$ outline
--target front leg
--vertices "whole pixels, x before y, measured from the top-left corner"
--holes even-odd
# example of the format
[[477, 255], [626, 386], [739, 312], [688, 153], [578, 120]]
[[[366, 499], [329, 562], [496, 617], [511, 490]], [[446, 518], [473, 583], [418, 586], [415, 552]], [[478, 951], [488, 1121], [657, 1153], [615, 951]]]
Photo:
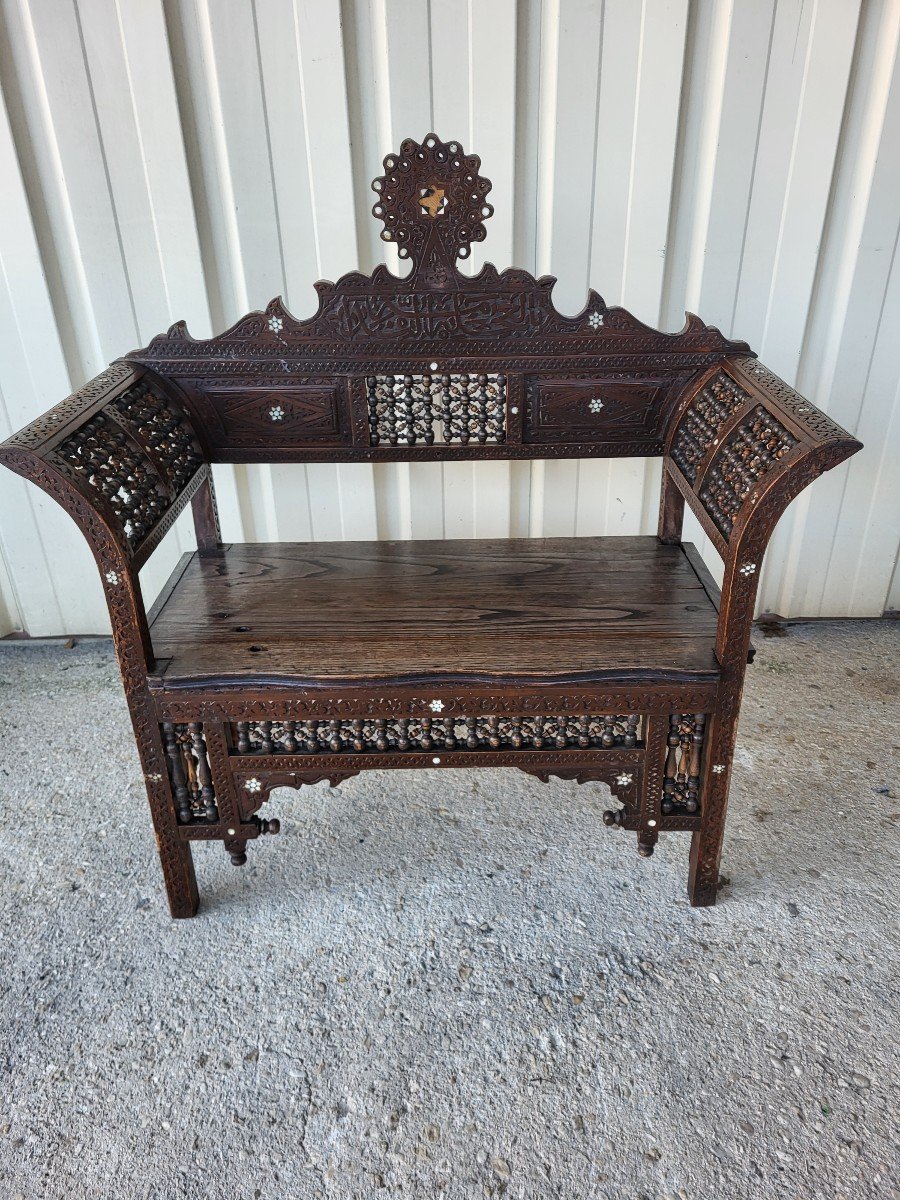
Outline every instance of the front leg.
[[172, 771], [171, 757], [165, 745], [149, 699], [143, 692], [129, 697], [129, 705], [138, 746], [161, 866], [171, 915], [178, 919], [194, 917], [200, 905], [190, 843], [183, 837], [177, 813], [181, 775]]
[[195, 917], [199, 904], [199, 897], [190, 842], [180, 837], [177, 825], [173, 822], [165, 822], [162, 829], [157, 823], [156, 839], [171, 916], [177, 919]]
[[722, 710], [712, 717], [704, 762], [700, 828], [694, 832], [691, 843], [688, 890], [690, 904], [695, 907], [707, 907], [715, 904], [719, 885], [719, 871], [724, 834], [734, 742], [741, 689], [739, 683], [731, 686], [738, 694], [727, 698]]

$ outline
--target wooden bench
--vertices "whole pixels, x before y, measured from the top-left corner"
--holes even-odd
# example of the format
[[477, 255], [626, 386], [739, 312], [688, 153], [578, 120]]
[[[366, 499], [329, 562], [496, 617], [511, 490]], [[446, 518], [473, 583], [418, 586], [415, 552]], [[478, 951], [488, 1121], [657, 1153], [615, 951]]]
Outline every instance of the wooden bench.
[[[734, 743], [759, 575], [766, 544], [785, 506], [812, 480], [859, 449], [861, 444], [754, 359], [752, 351], [691, 315], [678, 335], [656, 332], [593, 293], [580, 316], [563, 318], [551, 304], [552, 279], [486, 265], [475, 277], [458, 272], [492, 212], [478, 158], [431, 135], [386, 158], [373, 212], [413, 270], [401, 279], [384, 268], [317, 284], [319, 312], [298, 322], [277, 299], [211, 341], [193, 340], [182, 323], [125, 357], [1, 446], [1, 460], [54, 497], [78, 522], [99, 564], [152, 813], [172, 915], [188, 918], [198, 907], [191, 843], [221, 840], [237, 865], [245, 861], [247, 842], [279, 826], [257, 814], [275, 788], [344, 778], [372, 768], [516, 767], [538, 777], [604, 782], [620, 804], [603, 815], [606, 824], [636, 831], [639, 853], [649, 856], [661, 831], [692, 831], [688, 895], [693, 905], [714, 904]], [[658, 536], [420, 542], [222, 545], [209, 464], [586, 458], [652, 455], [664, 459]], [[181, 561], [149, 614], [142, 603], [137, 573], [188, 502], [192, 504], [199, 550]], [[722, 596], [694, 549], [680, 540], [686, 501], [725, 563]]]

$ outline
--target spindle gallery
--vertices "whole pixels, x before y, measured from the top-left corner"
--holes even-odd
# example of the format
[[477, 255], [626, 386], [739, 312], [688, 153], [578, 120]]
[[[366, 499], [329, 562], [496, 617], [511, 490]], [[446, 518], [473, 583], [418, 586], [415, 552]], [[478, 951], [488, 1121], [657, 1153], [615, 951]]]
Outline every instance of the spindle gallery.
[[[245, 863], [247, 843], [279, 828], [272, 791], [382, 769], [516, 768], [537, 777], [604, 784], [615, 799], [604, 824], [636, 833], [639, 854], [650, 856], [660, 834], [691, 831], [688, 897], [697, 906], [715, 902], [732, 759], [757, 587], [767, 542], [787, 504], [816, 477], [854, 453], [861, 444], [758, 362], [750, 348], [689, 315], [680, 334], [657, 333], [592, 292], [582, 314], [564, 318], [550, 301], [554, 279], [487, 265], [471, 276], [457, 266], [484, 237], [490, 187], [477, 157], [432, 135], [385, 158], [373, 213], [412, 270], [401, 279], [384, 268], [316, 284], [318, 312], [298, 322], [277, 299], [212, 340], [196, 341], [182, 323], [129, 354], [0, 446], [0, 460], [52, 495], [75, 519], [90, 544], [104, 585], [173, 917], [191, 917], [199, 906], [191, 844], [221, 841], [235, 864]], [[222, 544], [210, 464], [593, 458], [650, 455], [663, 458], [658, 536], [306, 544]], [[199, 548], [182, 559], [149, 612], [142, 602], [138, 571], [190, 501]], [[721, 594], [693, 546], [680, 539], [686, 502], [725, 564]]]

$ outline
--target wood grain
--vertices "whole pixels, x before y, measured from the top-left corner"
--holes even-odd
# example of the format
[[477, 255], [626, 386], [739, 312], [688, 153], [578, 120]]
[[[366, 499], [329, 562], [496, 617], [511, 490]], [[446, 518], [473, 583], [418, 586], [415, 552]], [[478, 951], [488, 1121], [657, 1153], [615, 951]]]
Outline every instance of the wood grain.
[[714, 675], [715, 610], [680, 546], [661, 546], [654, 537], [483, 541], [242, 545], [230, 547], [217, 558], [195, 556], [176, 583], [151, 628], [154, 650], [166, 677], [231, 676], [252, 672], [294, 677], [366, 679], [402, 674], [546, 675], [647, 671]]

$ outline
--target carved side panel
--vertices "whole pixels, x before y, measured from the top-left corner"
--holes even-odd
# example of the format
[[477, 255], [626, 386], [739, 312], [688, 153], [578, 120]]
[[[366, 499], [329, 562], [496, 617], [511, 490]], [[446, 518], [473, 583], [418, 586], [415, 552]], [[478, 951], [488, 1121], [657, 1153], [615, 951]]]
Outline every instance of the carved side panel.
[[137, 444], [132, 441], [117, 424], [101, 412], [88, 420], [58, 446], [53, 455], [53, 460], [63, 471], [95, 493], [117, 520], [122, 538], [133, 550], [165, 514], [169, 498], [159, 473]]
[[203, 463], [204, 459], [191, 427], [180, 410], [173, 406], [160, 391], [150, 383], [143, 380], [112, 401], [103, 411], [115, 416], [119, 423], [132, 434], [153, 460], [165, 486], [171, 495], [177, 495], [188, 483]]

